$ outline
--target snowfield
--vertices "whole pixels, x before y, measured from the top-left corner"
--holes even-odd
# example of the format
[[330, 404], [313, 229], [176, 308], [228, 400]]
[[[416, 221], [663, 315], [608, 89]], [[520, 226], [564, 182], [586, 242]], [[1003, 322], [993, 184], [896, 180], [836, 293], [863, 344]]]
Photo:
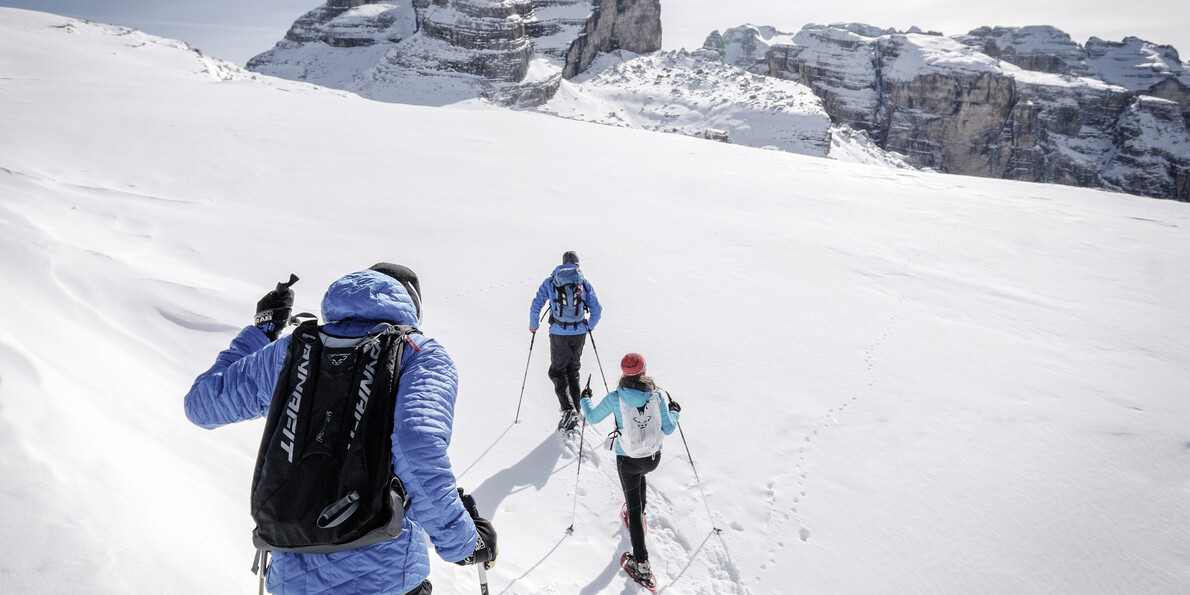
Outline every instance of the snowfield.
[[[407, 264], [422, 277], [426, 333], [442, 342], [458, 365], [461, 382], [451, 454], [456, 474], [500, 532], [500, 559], [489, 575], [492, 594], [630, 594], [642, 592], [617, 567], [628, 540], [618, 516], [621, 498], [604, 425], [587, 430], [582, 458], [553, 432], [557, 418], [542, 341], [530, 355], [526, 310], [535, 290], [566, 249], [577, 251], [605, 309], [582, 369], [601, 390], [625, 351], [642, 352], [652, 375], [683, 405], [681, 432], [668, 438], [659, 470], [649, 476], [650, 554], [666, 594], [1182, 594], [1190, 592], [1190, 266], [1190, 205], [1085, 189], [943, 175], [857, 164], [478, 106], [432, 108], [367, 101], [351, 94], [248, 73], [173, 42], [126, 29], [0, 8], [0, 440], [0, 585], [9, 593], [255, 593], [248, 495], [261, 421], [206, 432], [185, 421], [181, 396], [254, 313], [255, 300], [294, 271], [298, 310], [316, 311], [324, 289], [337, 277], [383, 260]], [[433, 558], [435, 593], [477, 593], [476, 572]], [[530, 364], [519, 423], [513, 423], [528, 355]]]

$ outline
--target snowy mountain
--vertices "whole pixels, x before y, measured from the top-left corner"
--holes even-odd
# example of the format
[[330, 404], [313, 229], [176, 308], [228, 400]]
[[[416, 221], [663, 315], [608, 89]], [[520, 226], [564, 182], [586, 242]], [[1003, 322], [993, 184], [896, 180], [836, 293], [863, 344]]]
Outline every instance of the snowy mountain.
[[817, 97], [807, 88], [796, 83], [752, 74], [724, 63], [713, 52], [655, 52], [642, 56], [620, 52], [604, 55], [582, 75], [563, 82], [551, 101], [540, 107], [540, 111], [572, 119], [647, 130], [677, 133], [755, 147], [770, 147], [795, 153], [825, 157], [829, 151], [831, 122]]
[[247, 68], [255, 72], [347, 90], [378, 100], [438, 106], [483, 96], [504, 105], [537, 105], [550, 98], [561, 80], [582, 72], [601, 53], [620, 49], [644, 54], [661, 48], [659, 0], [456, 0], [436, 2], [429, 0], [328, 0], [296, 21], [286, 36], [271, 50], [248, 61]]
[[[796, 34], [750, 25], [710, 34], [701, 51], [652, 54], [661, 44], [659, 2], [652, 0], [607, 5], [603, 0], [475, 0], [386, 2], [331, 0], [299, 19], [278, 46], [250, 61], [249, 70], [351, 91], [376, 100], [442, 106], [480, 97], [501, 105], [531, 108], [573, 119], [687, 135], [822, 156], [863, 132], [870, 141], [862, 151], [839, 151], [835, 157], [929, 169], [941, 172], [1101, 188], [1190, 202], [1190, 71], [1172, 47], [1154, 45], [1132, 37], [1117, 43], [1091, 38], [1084, 47], [1053, 26], [983, 27], [953, 38], [913, 28], [906, 32], [860, 24], [808, 25]], [[822, 99], [817, 106], [799, 84]]]
[[814, 89], [834, 123], [865, 131], [881, 149], [904, 155], [909, 163], [951, 173], [1103, 188], [1190, 202], [1190, 71], [1173, 49], [1130, 38], [1118, 44], [1092, 38], [1084, 48], [1053, 27], [981, 28], [957, 37], [880, 29], [861, 24], [809, 25], [792, 35], [767, 27], [745, 26], [709, 36], [704, 47], [720, 54], [729, 63], [766, 75], [800, 82]]
[[[5, 593], [254, 593], [248, 492], [262, 424], [255, 421], [207, 432], [185, 421], [181, 400], [193, 380], [251, 317], [259, 296], [295, 271], [298, 310], [314, 311], [332, 280], [381, 260], [406, 263], [422, 277], [426, 333], [443, 343], [460, 369], [460, 391], [450, 451], [455, 472], [500, 533], [501, 558], [489, 574], [491, 592], [509, 595], [639, 593], [616, 564], [628, 541], [618, 519], [621, 497], [603, 426], [587, 429], [582, 458], [553, 432], [557, 417], [541, 341], [531, 353], [525, 313], [534, 291], [565, 250], [577, 250], [605, 309], [582, 369], [600, 389], [625, 351], [644, 353], [651, 374], [683, 404], [681, 433], [668, 438], [660, 468], [649, 477], [651, 558], [668, 594], [1183, 594], [1190, 590], [1190, 441], [1187, 437], [1190, 332], [1189, 205], [1089, 189], [874, 167], [466, 103], [437, 109], [367, 100], [354, 94], [244, 71], [175, 42], [128, 29], [0, 8], [0, 384], [0, 575]], [[476, 593], [476, 571], [432, 559], [435, 593]]]

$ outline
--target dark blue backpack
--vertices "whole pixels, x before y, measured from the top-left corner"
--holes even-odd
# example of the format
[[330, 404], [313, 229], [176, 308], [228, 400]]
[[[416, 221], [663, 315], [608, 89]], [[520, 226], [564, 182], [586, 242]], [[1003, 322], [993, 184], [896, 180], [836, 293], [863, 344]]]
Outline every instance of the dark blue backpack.
[[585, 302], [583, 289], [585, 278], [577, 266], [559, 268], [552, 274], [552, 281], [554, 288], [554, 296], [551, 302], [551, 323], [557, 323], [566, 328], [578, 328], [579, 324], [585, 321], [587, 307]]

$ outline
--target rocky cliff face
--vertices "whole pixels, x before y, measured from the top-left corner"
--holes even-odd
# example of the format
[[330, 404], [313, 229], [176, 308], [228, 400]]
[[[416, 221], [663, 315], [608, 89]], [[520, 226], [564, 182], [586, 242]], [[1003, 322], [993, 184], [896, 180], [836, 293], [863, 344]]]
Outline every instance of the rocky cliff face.
[[[1190, 74], [1173, 49], [1129, 38], [1120, 43], [1092, 39], [1083, 47], [1053, 27], [983, 28], [950, 39], [939, 34], [903, 33], [861, 25], [809, 25], [794, 35], [749, 26], [710, 35], [705, 46], [742, 67], [804, 84], [820, 96], [833, 121], [867, 133], [879, 147], [905, 155], [908, 162], [950, 173], [1107, 188], [1144, 195], [1190, 201], [1186, 180], [1190, 165]], [[764, 47], [764, 63], [757, 60], [760, 47]]]
[[1047, 25], [1015, 28], [981, 28], [954, 39], [979, 49], [989, 56], [1003, 60], [1026, 70], [1078, 77], [1088, 77], [1124, 88], [1133, 93], [1159, 97], [1177, 102], [1183, 112], [1190, 112], [1190, 67], [1184, 64], [1173, 47], [1153, 44], [1135, 37], [1128, 37], [1120, 42], [1105, 41], [1092, 36], [1084, 46], [1078, 44], [1062, 31]]
[[1026, 70], [1056, 74], [1071, 74], [1082, 76], [1089, 74], [1085, 50], [1065, 33], [1051, 26], [1029, 26], [1025, 27], [981, 27], [970, 32], [966, 35], [956, 36], [956, 40], [977, 49], [987, 56], [1005, 61]]
[[[438, 105], [481, 96], [507, 103], [539, 104], [549, 98], [562, 78], [571, 78], [586, 69], [599, 53], [622, 49], [645, 53], [661, 48], [660, 0], [329, 0], [297, 20], [284, 39], [271, 50], [249, 60], [248, 70], [356, 92], [380, 100]], [[530, 68], [540, 58], [541, 67]]]

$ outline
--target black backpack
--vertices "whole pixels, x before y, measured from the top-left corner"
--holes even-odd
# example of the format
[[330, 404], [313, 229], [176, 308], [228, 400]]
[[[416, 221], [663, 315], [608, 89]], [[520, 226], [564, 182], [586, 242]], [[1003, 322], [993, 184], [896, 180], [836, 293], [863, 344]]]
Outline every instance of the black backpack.
[[323, 341], [317, 321], [308, 321], [295, 329], [271, 403], [254, 472], [250, 508], [256, 524], [252, 539], [259, 550], [305, 553], [328, 553], [363, 547], [398, 537], [409, 498], [392, 468], [392, 435], [400, 365], [409, 334], [420, 332], [412, 327], [384, 324], [358, 340]]

